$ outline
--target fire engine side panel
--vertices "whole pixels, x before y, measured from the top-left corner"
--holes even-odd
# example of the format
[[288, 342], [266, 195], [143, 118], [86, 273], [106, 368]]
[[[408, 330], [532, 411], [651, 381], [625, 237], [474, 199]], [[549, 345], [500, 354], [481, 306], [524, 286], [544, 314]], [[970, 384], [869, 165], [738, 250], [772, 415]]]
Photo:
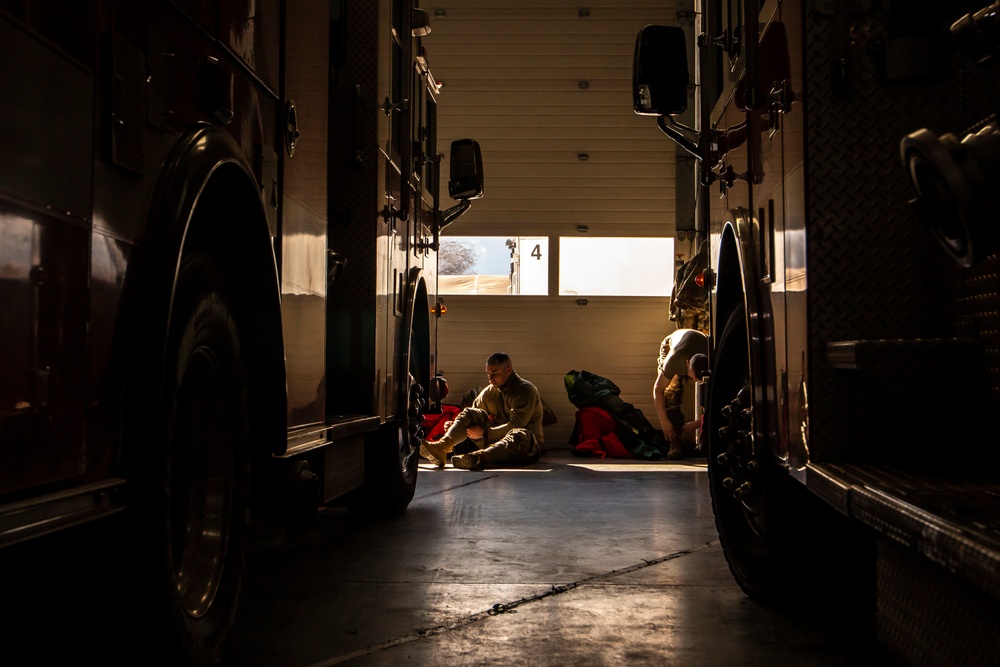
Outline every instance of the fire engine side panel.
[[806, 380], [807, 320], [806, 306], [807, 280], [804, 186], [805, 171], [804, 140], [805, 111], [803, 102], [804, 90], [802, 43], [802, 7], [798, 2], [782, 2], [777, 19], [782, 22], [787, 36], [790, 76], [788, 89], [791, 93], [785, 103], [785, 109], [777, 120], [780, 126], [783, 161], [783, 197], [781, 233], [776, 235], [776, 261], [781, 261], [784, 284], [784, 321], [776, 321], [776, 333], [784, 342], [784, 371], [778, 374], [783, 440], [787, 454], [793, 465], [801, 465], [807, 457], [803, 444], [806, 436]]
[[[337, 30], [343, 39], [343, 62], [337, 66], [332, 95], [335, 126], [344, 129], [343, 135], [332, 137], [330, 250], [347, 259], [343, 272], [333, 289], [329, 311], [329, 408], [332, 414], [356, 413], [377, 414], [384, 420], [400, 412], [398, 380], [407, 378], [399, 369], [405, 361], [408, 329], [406, 298], [410, 291], [410, 225], [419, 218], [419, 201], [414, 202], [411, 188], [402, 186], [411, 149], [409, 145], [414, 102], [411, 87], [413, 61], [410, 31], [410, 1], [346, 3], [343, 26]], [[340, 383], [337, 378], [364, 378]]]
[[[279, 71], [281, 8], [279, 1], [255, 2], [251, 8], [246, 4], [219, 2], [216, 10], [219, 26], [217, 34], [230, 51], [272, 90], [279, 90]], [[316, 33], [316, 26], [304, 26], [300, 20], [293, 24], [288, 24], [287, 29], [306, 38], [309, 32]], [[329, 10], [318, 7], [316, 2], [307, 2], [305, 8], [291, 7], [296, 12], [325, 12]], [[317, 39], [319, 35], [311, 35], [309, 41]], [[321, 61], [317, 60], [315, 64], [319, 66]]]
[[[950, 80], [938, 81], [919, 71], [896, 77], [892, 62], [918, 61], [917, 53], [942, 46], [943, 38], [921, 41], [921, 31], [949, 24], [956, 11], [935, 3], [895, 3], [887, 10], [872, 6], [859, 14], [812, 11], [805, 16], [806, 128], [806, 202], [809, 263], [809, 382], [810, 454], [814, 461], [913, 459], [923, 446], [939, 448], [949, 433], [927, 434], [927, 427], [941, 428], [962, 413], [976, 389], [958, 390], [957, 374], [947, 358], [886, 356], [877, 370], [855, 374], [830, 367], [825, 346], [834, 341], [975, 336], [990, 350], [998, 348], [995, 306], [996, 256], [970, 273], [960, 271], [907, 211], [906, 202], [913, 196], [899, 158], [899, 139], [923, 127], [964, 135], [966, 127], [995, 111], [996, 71], [963, 66]], [[996, 375], [994, 371], [991, 421], [997, 424]], [[838, 77], [837, 59], [847, 63], [847, 77]], [[995, 351], [989, 364], [998, 366]]]
[[768, 444], [780, 458], [802, 459], [801, 412], [805, 363], [805, 298], [806, 280], [803, 187], [804, 167], [802, 150], [804, 118], [802, 97], [801, 6], [794, 2], [778, 2], [771, 0], [762, 6], [759, 60], [761, 89], [765, 99], [758, 112], [747, 114], [749, 152], [754, 156], [752, 201], [753, 205], [755, 256], [753, 263], [759, 281], [756, 287], [760, 306], [763, 386], [760, 393], [768, 408], [766, 423]]
[[379, 157], [384, 166], [378, 170], [385, 180], [380, 184], [378, 210], [384, 211], [378, 227], [376, 295], [378, 324], [376, 332], [376, 409], [383, 418], [394, 413], [396, 395], [393, 391], [397, 332], [401, 322], [401, 299], [404, 292], [406, 252], [405, 242], [408, 220], [401, 217], [404, 210], [408, 212], [401, 181], [405, 173], [402, 161], [403, 144], [409, 116], [410, 90], [404, 84], [410, 69], [409, 52], [410, 35], [406, 29], [410, 18], [403, 19], [410, 6], [409, 0], [391, 0], [379, 3], [379, 19], [378, 100], [389, 103], [389, 111], [379, 115], [378, 134]]
[[326, 408], [325, 385], [327, 238], [327, 187], [329, 44], [329, 3], [324, 1], [288, 3], [285, 12], [284, 69], [283, 94], [287, 115], [294, 118], [299, 134], [292, 149], [282, 152], [281, 267], [282, 318], [285, 348], [289, 427], [324, 422]]
[[[186, 212], [154, 208], [152, 203], [157, 187], [167, 180], [186, 177], [169, 171], [178, 167], [167, 162], [180, 134], [204, 123], [225, 128], [256, 169], [264, 198], [272, 202], [277, 186], [275, 156], [276, 91], [260, 83], [242, 60], [273, 64], [277, 61], [275, 38], [278, 27], [261, 25], [277, 16], [278, 2], [260, 3], [252, 17], [248, 9], [220, 12], [206, 3], [145, 3], [117, 2], [106, 13], [105, 29], [119, 45], [109, 58], [99, 54], [101, 81], [110, 80], [113, 69], [127, 73], [123, 86], [141, 90], [135, 101], [125, 98], [146, 121], [142, 131], [116, 130], [117, 96], [107, 89], [98, 90], [97, 149], [95, 153], [93, 283], [91, 343], [92, 424], [113, 424], [116, 399], [108, 393], [126, 372], [121, 366], [129, 337], [147, 338], [150, 346], [165, 326], [164, 304], [156, 303], [148, 289], [168, 289], [187, 219], [166, 219], [164, 215]], [[138, 168], [121, 163], [112, 147], [132, 145], [143, 158]], [[238, 58], [228, 47], [248, 32], [254, 34]], [[92, 427], [94, 439], [109, 437], [103, 427]], [[257, 273], [273, 271], [273, 264], [255, 267]], [[183, 187], [200, 188], [204, 184], [191, 181]], [[226, 34], [215, 39], [222, 22]], [[242, 240], [249, 240], [251, 232], [247, 228]], [[133, 61], [127, 70], [118, 63]]]
[[[377, 343], [377, 319], [385, 317], [385, 292], [384, 251], [373, 240], [386, 234], [387, 227], [379, 212], [385, 180], [384, 165], [379, 143], [380, 113], [378, 109], [386, 92], [379, 87], [380, 36], [378, 2], [347, 2], [341, 29], [343, 60], [336, 69], [331, 96], [332, 126], [345, 130], [331, 136], [330, 173], [330, 250], [347, 259], [342, 276], [332, 288], [328, 313], [328, 398], [330, 414], [376, 414], [376, 386], [384, 379], [376, 377], [376, 350], [384, 350], [384, 343]], [[351, 381], [347, 378], [366, 378], [365, 382]]]
[[[0, 349], [0, 494], [80, 475], [88, 468], [84, 431], [87, 294], [86, 290], [91, 218], [91, 167], [95, 80], [88, 66], [58, 53], [29, 30], [0, 15], [0, 60], [18, 65], [4, 67], [2, 86], [5, 102], [0, 107], [0, 126], [5, 127], [0, 163]], [[47, 81], [51, 85], [39, 88], [37, 81]]]
[[[271, 49], [277, 29], [260, 26], [276, 16], [277, 3], [262, 3], [252, 17], [234, 10], [221, 15], [205, 3], [137, 3], [109, 1], [97, 3], [36, 2], [16, 7], [2, 19], [4, 49], [12, 49], [5, 66], [3, 88], [18, 104], [4, 106], [4, 123], [19, 143], [4, 142], [0, 186], [3, 202], [5, 306], [3, 349], [20, 359], [3, 387], [3, 420], [13, 436], [0, 438], [6, 444], [28, 437], [33, 445], [0, 467], [25, 487], [71, 478], [80, 483], [115, 473], [124, 378], [132, 361], [124, 352], [131, 347], [154, 348], [162, 333], [170, 282], [186, 218], [165, 219], [164, 208], [152, 205], [158, 186], [172, 175], [162, 172], [180, 134], [200, 123], [226, 127], [256, 169], [267, 194], [275, 188], [262, 177], [273, 169], [275, 115], [272, 94], [250, 69], [265, 63], [269, 78], [278, 59]], [[47, 450], [46, 424], [56, 415], [64, 428], [57, 450]], [[225, 27], [226, 37], [213, 42], [219, 21], [229, 17], [242, 31]], [[35, 128], [17, 128], [29, 120]], [[219, 67], [206, 67], [213, 57]]]
[[[146, 96], [153, 88], [181, 97], [185, 89], [157, 66], [154, 86], [146, 88], [147, 40], [150, 34], [171, 34], [173, 38], [159, 42], [160, 49], [148, 55], [149, 62], [166, 63], [165, 52], [174, 53], [171, 75], [196, 67], [191, 47], [198, 42], [186, 42], [180, 38], [189, 27], [175, 11], [160, 12], [162, 5], [142, 6], [106, 3], [99, 19], [95, 17], [106, 46], [96, 50], [95, 63], [97, 78], [95, 136], [92, 185], [94, 196], [91, 268], [89, 407], [88, 414], [88, 448], [106, 449], [115, 446], [115, 422], [121, 418], [119, 405], [126, 374], [128, 339], [148, 338], [150, 346], [157, 339], [149, 333], [166, 328], [162, 321], [148, 321], [142, 310], [153, 301], [144, 291], [143, 283], [153, 277], [142, 268], [164, 236], [152, 239], [149, 224], [151, 202], [162, 163], [176, 132], [165, 131], [166, 107], [142, 120]], [[171, 121], [182, 124], [193, 110], [188, 106], [168, 104], [175, 114]], [[151, 246], [143, 259], [142, 244]], [[157, 26], [155, 33], [146, 27], [153, 23]], [[120, 154], [134, 157], [126, 163]]]

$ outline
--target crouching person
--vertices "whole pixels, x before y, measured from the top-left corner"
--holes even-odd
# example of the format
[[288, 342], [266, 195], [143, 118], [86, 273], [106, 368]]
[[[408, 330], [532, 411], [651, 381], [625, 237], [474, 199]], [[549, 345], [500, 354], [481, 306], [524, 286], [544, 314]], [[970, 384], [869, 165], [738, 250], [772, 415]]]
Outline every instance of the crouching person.
[[538, 460], [543, 440], [543, 405], [536, 387], [515, 373], [509, 355], [498, 351], [487, 358], [486, 369], [489, 383], [474, 400], [472, 405], [460, 412], [437, 442], [421, 441], [420, 455], [443, 468], [449, 454], [458, 445], [468, 439], [475, 443], [476, 449], [466, 454], [451, 456], [453, 467], [471, 470], [528, 465]]

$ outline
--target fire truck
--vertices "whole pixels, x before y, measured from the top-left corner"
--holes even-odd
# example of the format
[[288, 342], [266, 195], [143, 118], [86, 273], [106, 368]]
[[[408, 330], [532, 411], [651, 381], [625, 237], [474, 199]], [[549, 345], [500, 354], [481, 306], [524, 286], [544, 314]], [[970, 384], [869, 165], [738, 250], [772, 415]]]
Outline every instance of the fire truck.
[[459, 203], [442, 211], [438, 193], [441, 164], [435, 122], [439, 86], [431, 73], [421, 41], [431, 26], [415, 0], [330, 2], [177, 0], [5, 0], [0, 3], [0, 127], [0, 456], [0, 545], [6, 546], [117, 513], [128, 516], [137, 612], [185, 660], [207, 665], [218, 660], [237, 607], [249, 522], [257, 516], [300, 529], [323, 504], [341, 503], [364, 515], [401, 513], [414, 495], [422, 414], [442, 398], [446, 385], [436, 372], [438, 233], [483, 194], [482, 158], [475, 140], [458, 140], [451, 146], [449, 194]]
[[677, 173], [692, 184], [690, 216], [678, 203], [678, 230], [710, 243], [710, 267], [700, 276], [711, 297], [711, 371], [698, 392], [704, 417], [701, 439], [720, 542], [735, 579], [750, 597], [783, 607], [848, 614], [872, 612], [879, 639], [896, 657], [913, 664], [996, 664], [1000, 657], [1000, 474], [1000, 262], [996, 181], [1000, 173], [1000, 68], [1000, 3], [755, 0], [702, 0], [679, 5], [677, 26], [646, 26], [636, 38], [632, 88], [634, 111], [653, 116], [691, 170]]

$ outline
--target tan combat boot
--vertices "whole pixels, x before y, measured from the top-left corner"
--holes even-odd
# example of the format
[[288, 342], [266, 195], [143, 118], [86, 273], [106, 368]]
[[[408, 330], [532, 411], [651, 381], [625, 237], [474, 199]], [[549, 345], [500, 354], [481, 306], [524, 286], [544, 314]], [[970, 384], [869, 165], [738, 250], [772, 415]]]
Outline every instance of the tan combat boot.
[[440, 468], [445, 467], [448, 453], [451, 451], [452, 447], [449, 442], [431, 442], [421, 439], [419, 452], [421, 456], [430, 461]]
[[456, 468], [468, 470], [475, 470], [482, 469], [483, 465], [480, 453], [482, 450], [478, 452], [472, 452], [468, 454], [460, 455], [456, 455], [452, 457], [452, 465]]
[[452, 457], [451, 462], [454, 467], [467, 470], [482, 470], [491, 467], [495, 467], [498, 463], [496, 459], [497, 451], [492, 447], [477, 450], [464, 455], [456, 455]]

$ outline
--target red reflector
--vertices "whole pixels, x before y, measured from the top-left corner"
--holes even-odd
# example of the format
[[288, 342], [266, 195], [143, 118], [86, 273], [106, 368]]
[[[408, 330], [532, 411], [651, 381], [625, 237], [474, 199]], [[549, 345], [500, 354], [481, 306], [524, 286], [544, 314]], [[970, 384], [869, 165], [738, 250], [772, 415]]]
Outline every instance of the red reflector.
[[700, 287], [704, 287], [705, 283], [705, 278], [704, 271], [698, 273], [695, 277], [695, 283]]
[[450, 394], [450, 387], [446, 379], [440, 376], [436, 376], [432, 381], [432, 400], [435, 402], [440, 402]]

